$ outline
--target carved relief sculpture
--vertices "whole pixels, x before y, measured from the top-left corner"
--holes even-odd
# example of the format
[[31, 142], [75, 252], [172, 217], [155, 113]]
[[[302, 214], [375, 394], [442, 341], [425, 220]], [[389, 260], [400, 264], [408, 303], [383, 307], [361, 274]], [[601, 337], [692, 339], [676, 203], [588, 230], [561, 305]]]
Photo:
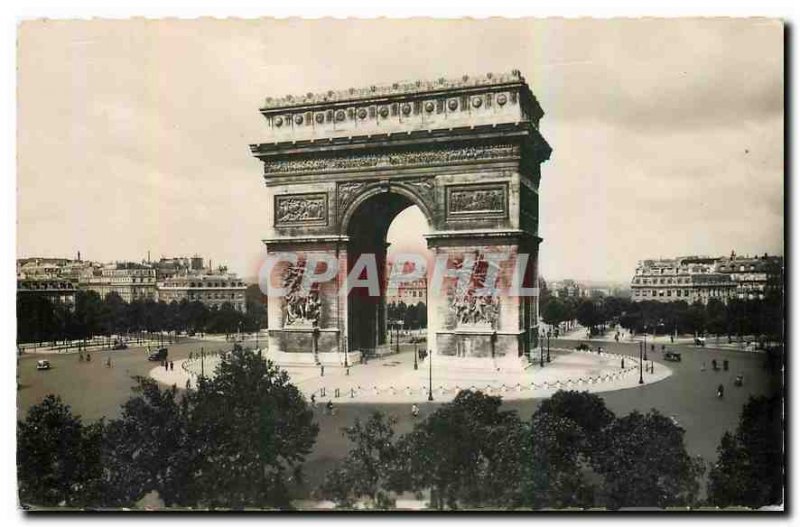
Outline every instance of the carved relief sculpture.
[[327, 172], [345, 170], [418, 165], [429, 165], [444, 164], [462, 161], [492, 160], [502, 158], [511, 158], [519, 155], [519, 148], [513, 145], [501, 144], [499, 145], [482, 145], [454, 148], [447, 148], [400, 151], [385, 153], [359, 154], [300, 159], [285, 159], [281, 160], [265, 159], [264, 164], [265, 175], [274, 174], [312, 172]]
[[310, 195], [286, 195], [276, 196], [275, 207], [275, 224], [294, 224], [323, 223], [327, 222], [327, 194], [312, 194]]
[[[458, 327], [477, 328], [493, 328], [498, 319], [499, 299], [497, 294], [487, 295], [475, 294], [481, 289], [487, 285], [486, 280], [490, 263], [481, 255], [479, 255], [470, 266], [465, 265], [465, 261], [456, 262], [457, 273], [459, 277], [451, 301], [451, 309], [454, 313]], [[461, 279], [465, 275], [466, 280]]]
[[491, 215], [493, 217], [500, 215], [505, 215], [507, 208], [507, 185], [492, 185], [494, 186], [460, 187], [449, 187], [447, 195], [447, 215], [456, 217], [464, 215], [471, 216]]
[[285, 326], [306, 327], [318, 327], [321, 303], [318, 289], [313, 288], [305, 293], [301, 286], [307, 262], [301, 261], [296, 264], [289, 264], [284, 275], [283, 283], [286, 293], [284, 297], [285, 319]]

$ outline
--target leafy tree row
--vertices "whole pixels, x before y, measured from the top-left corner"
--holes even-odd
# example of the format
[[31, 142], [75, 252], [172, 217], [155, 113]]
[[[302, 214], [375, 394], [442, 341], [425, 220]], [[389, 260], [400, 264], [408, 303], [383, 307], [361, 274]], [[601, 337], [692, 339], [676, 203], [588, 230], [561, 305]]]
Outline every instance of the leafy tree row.
[[427, 307], [425, 303], [419, 301], [416, 305], [410, 304], [408, 305], [401, 301], [397, 303], [393, 302], [387, 306], [387, 315], [390, 322], [398, 320], [404, 321], [403, 328], [408, 329], [422, 329], [427, 327]]
[[[783, 502], [783, 411], [778, 398], [752, 398], [744, 408], [737, 432], [723, 436], [709, 479], [707, 502], [696, 499], [705, 463], [685, 452], [683, 429], [655, 410], [616, 417], [598, 396], [584, 392], [559, 392], [543, 402], [527, 422], [515, 412], [502, 410], [500, 398], [463, 390], [452, 403], [441, 406], [404, 435], [396, 435], [393, 420], [378, 412], [344, 430], [353, 448], [328, 475], [317, 493], [345, 508], [362, 501], [376, 508], [390, 508], [400, 493], [430, 494], [432, 506], [439, 509], [476, 508], [530, 509], [559, 508], [683, 507], [701, 505], [762, 507]], [[302, 480], [301, 467], [318, 434], [311, 410], [285, 373], [252, 351], [237, 349], [224, 357], [214, 378], [201, 380], [196, 391], [161, 390], [152, 380], [140, 379], [136, 394], [123, 406], [121, 418], [86, 424], [54, 395], [33, 407], [17, 427], [19, 496], [22, 505], [49, 507], [130, 507], [156, 492], [165, 506], [216, 508], [289, 508], [292, 488]]]
[[136, 395], [123, 405], [121, 418], [86, 424], [56, 397], [51, 395], [30, 409], [26, 420], [17, 422], [19, 500], [25, 506], [54, 507], [130, 507], [155, 491], [165, 506], [216, 508], [286, 508], [290, 506], [290, 492], [301, 476], [300, 468], [316, 439], [318, 428], [313, 422], [313, 413], [297, 388], [290, 384], [287, 374], [252, 351], [238, 349], [230, 353], [221, 363], [213, 379], [201, 379], [196, 390], [187, 390], [182, 396], [175, 388], [163, 390], [152, 380], [140, 378]]
[[142, 331], [176, 331], [222, 333], [233, 333], [239, 330], [248, 332], [259, 330], [265, 318], [265, 307], [262, 294], [256, 285], [251, 285], [246, 290], [247, 314], [236, 311], [230, 303], [225, 303], [219, 308], [206, 306], [200, 302], [187, 300], [169, 303], [146, 300], [136, 300], [126, 304], [117, 293], [110, 293], [103, 299], [94, 291], [77, 291], [73, 308], [38, 296], [17, 295], [17, 338], [19, 342], [39, 342], [70, 339], [75, 340], [101, 335], [124, 334]]
[[782, 341], [784, 316], [782, 299], [777, 296], [769, 296], [764, 299], [732, 299], [726, 304], [717, 299], [712, 299], [705, 305], [698, 302], [689, 304], [684, 301], [663, 302], [653, 301], [634, 302], [629, 299], [617, 297], [606, 297], [594, 299], [585, 299], [547, 297], [541, 303], [541, 314], [543, 321], [548, 324], [556, 325], [575, 320], [595, 333], [603, 331], [609, 324], [618, 324], [632, 332], [648, 331], [663, 334], [709, 334], [729, 336], [762, 335], [774, 341]]
[[695, 505], [703, 462], [687, 454], [683, 442], [683, 430], [655, 410], [645, 414], [637, 412], [617, 418], [605, 405], [601, 398], [584, 392], [559, 392], [544, 402], [528, 421], [522, 421], [515, 411], [501, 411], [501, 398], [463, 390], [453, 402], [442, 406], [404, 435], [395, 437], [392, 421], [376, 411], [366, 422], [358, 421], [344, 432], [354, 445], [347, 458], [327, 475], [318, 493], [346, 508], [362, 500], [376, 507], [387, 507], [400, 492], [429, 493], [432, 506], [439, 509], [476, 508], [520, 509], [654, 506], [661, 507]]

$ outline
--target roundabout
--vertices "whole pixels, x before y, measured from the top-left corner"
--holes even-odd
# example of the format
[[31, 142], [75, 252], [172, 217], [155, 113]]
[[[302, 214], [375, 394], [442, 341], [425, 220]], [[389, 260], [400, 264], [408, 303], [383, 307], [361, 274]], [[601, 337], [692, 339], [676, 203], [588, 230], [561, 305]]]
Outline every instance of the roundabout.
[[[641, 372], [638, 358], [620, 354], [551, 347], [551, 362], [534, 362], [524, 365], [522, 361], [495, 361], [486, 358], [469, 362], [453, 357], [433, 356], [418, 362], [415, 370], [413, 351], [406, 351], [349, 367], [285, 364], [264, 350], [265, 357], [287, 372], [292, 382], [309, 399], [342, 403], [385, 403], [450, 402], [460, 390], [479, 390], [490, 395], [500, 396], [505, 400], [536, 399], [548, 397], [559, 390], [603, 392], [635, 388], [665, 380], [673, 371], [663, 363], [645, 360]], [[158, 366], [150, 370], [150, 376], [162, 384], [193, 387], [201, 375], [211, 376], [222, 358], [218, 353], [176, 361], [172, 371]]]

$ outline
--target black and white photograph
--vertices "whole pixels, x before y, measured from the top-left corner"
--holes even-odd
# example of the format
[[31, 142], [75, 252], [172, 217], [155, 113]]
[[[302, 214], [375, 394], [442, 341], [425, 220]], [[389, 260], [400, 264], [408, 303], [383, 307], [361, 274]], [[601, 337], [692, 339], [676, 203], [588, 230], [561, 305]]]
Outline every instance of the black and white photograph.
[[15, 51], [15, 224], [7, 226], [16, 252], [16, 286], [5, 346], [16, 387], [15, 432], [17, 509], [26, 512], [121, 511], [473, 512], [787, 512], [787, 283], [786, 20], [755, 13], [740, 17], [302, 18], [33, 18], [17, 20]]

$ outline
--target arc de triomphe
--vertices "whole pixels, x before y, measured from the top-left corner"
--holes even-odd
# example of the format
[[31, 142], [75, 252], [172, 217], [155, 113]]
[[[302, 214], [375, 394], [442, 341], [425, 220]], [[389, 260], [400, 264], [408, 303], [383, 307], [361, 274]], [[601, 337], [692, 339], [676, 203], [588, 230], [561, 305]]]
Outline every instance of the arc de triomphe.
[[[427, 245], [435, 257], [447, 256], [450, 268], [469, 262], [475, 272], [485, 276], [487, 265], [497, 265], [500, 283], [509, 283], [517, 255], [528, 254], [523, 286], [536, 285], [538, 250], [538, 193], [541, 165], [552, 151], [537, 129], [543, 112], [523, 77], [517, 71], [451, 80], [406, 83], [267, 100], [261, 112], [267, 122], [267, 141], [251, 146], [252, 153], [263, 163], [267, 194], [266, 254], [294, 253], [299, 262], [280, 262], [275, 269], [284, 284], [284, 296], [267, 300], [270, 352], [313, 354], [315, 360], [325, 362], [356, 361], [358, 352], [370, 352], [386, 343], [385, 293], [370, 297], [362, 287], [344, 294], [349, 272], [362, 253], [375, 253], [378, 272], [384, 276], [387, 229], [397, 213], [416, 204], [428, 221]], [[473, 296], [451, 278], [437, 294], [428, 293], [428, 349], [439, 356], [508, 358], [527, 355], [537, 341], [538, 297], [505, 294], [487, 299]], [[334, 257], [339, 264], [334, 278], [309, 290], [298, 289], [304, 263], [315, 256]], [[489, 255], [504, 252], [512, 258], [499, 264]]]

